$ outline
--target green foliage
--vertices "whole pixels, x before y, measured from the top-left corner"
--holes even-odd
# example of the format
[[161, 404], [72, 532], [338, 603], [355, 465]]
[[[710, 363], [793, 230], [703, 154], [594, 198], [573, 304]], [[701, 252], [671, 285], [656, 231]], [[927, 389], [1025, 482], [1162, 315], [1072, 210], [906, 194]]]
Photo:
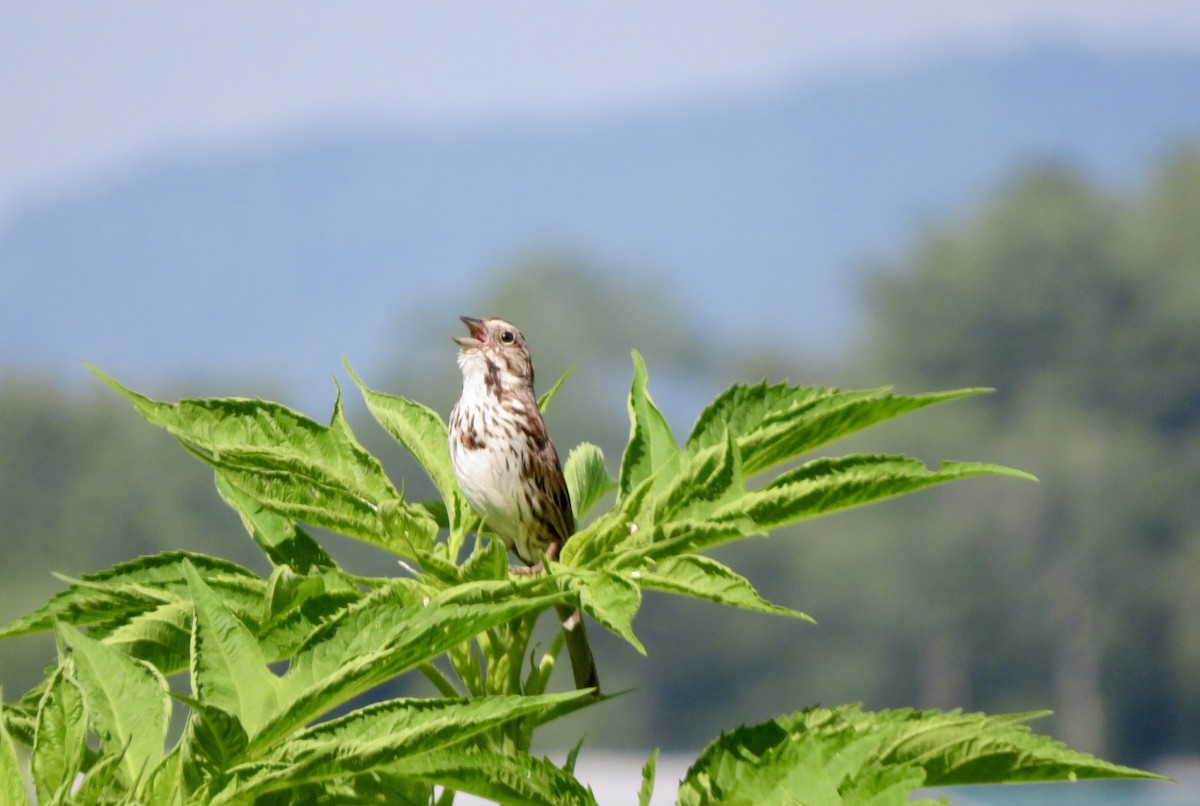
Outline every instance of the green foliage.
[[912, 788], [933, 786], [1155, 776], [1076, 753], [1017, 724], [1037, 714], [994, 716], [933, 711], [899, 711], [865, 712], [853, 705], [835, 708], [813, 708], [724, 734], [707, 747], [689, 770], [680, 787], [679, 806], [707, 804], [772, 804], [793, 802], [799, 792], [807, 803], [908, 804]]
[[[705, 411], [682, 448], [649, 395], [645, 364], [636, 352], [629, 406], [631, 429], [618, 480], [609, 479], [599, 448], [585, 444], [570, 452], [565, 470], [580, 519], [615, 488], [613, 507], [579, 530], [540, 576], [509, 575], [504, 549], [477, 527], [450, 470], [445, 425], [429, 408], [371, 390], [352, 375], [374, 417], [427, 471], [442, 500], [411, 505], [350, 431], [338, 396], [327, 427], [274, 403], [240, 398], [155, 402], [95, 373], [214, 471], [218, 493], [235, 511], [274, 569], [265, 579], [237, 565], [188, 552], [161, 553], [74, 580], [50, 602], [0, 630], [0, 638], [53, 629], [60, 656], [44, 682], [0, 712], [0, 794], [25, 797], [11, 738], [30, 746], [33, 787], [43, 802], [265, 803], [394, 801], [444, 803], [458, 790], [505, 803], [595, 803], [573, 772], [577, 747], [562, 768], [529, 753], [535, 728], [601, 701], [590, 690], [546, 693], [563, 637], [543, 649], [530, 641], [538, 614], [557, 605], [574, 605], [643, 653], [633, 628], [645, 588], [803, 620], [807, 615], [766, 602], [747, 579], [700, 551], [778, 526], [977, 474], [1027, 475], [998, 465], [948, 462], [935, 470], [903, 457], [865, 455], [809, 460], [760, 483], [757, 477], [839, 437], [909, 411], [971, 394], [976, 390], [910, 397], [782, 385], [732, 388]], [[680, 788], [679, 803], [794, 801], [891, 803], [919, 785], [1146, 775], [1069, 751], [1012, 724], [1019, 719], [925, 712], [871, 713], [849, 708], [806, 711], [721, 736], [697, 761]], [[351, 577], [307, 533], [301, 523], [333, 530], [397, 554], [409, 575], [393, 578]], [[442, 696], [347, 705], [384, 682], [411, 671], [424, 675]], [[186, 725], [174, 746], [166, 747], [173, 703], [186, 709]], [[647, 804], [654, 786], [655, 755], [644, 768], [639, 801]], [[172, 694], [166, 678], [184, 673], [192, 694]], [[474, 546], [460, 558], [474, 526]]]
[[6, 727], [2, 705], [0, 705], [0, 801], [15, 806], [19, 804], [28, 803], [29, 799], [16, 754], [15, 747]]
[[[866, 377], [884, 371], [899, 383], [925, 389], [989, 382], [1000, 390], [970, 407], [955, 407], [937, 418], [903, 423], [897, 448], [936, 455], [982, 450], [1002, 461], [1016, 458], [1045, 483], [936, 497], [923, 507], [900, 506], [873, 523], [870, 513], [855, 523], [855, 536], [876, 531], [878, 567], [867, 587], [914, 592], [906, 602], [843, 603], [835, 590], [819, 597], [830, 610], [849, 606], [920, 656], [890, 682], [890, 697], [941, 676], [951, 697], [926, 689], [924, 704], [965, 701], [986, 709], [1013, 701], [1042, 702], [1054, 708], [1053, 731], [1074, 745], [1135, 758], [1200, 752], [1200, 605], [1195, 578], [1200, 472], [1200, 239], [1200, 151], [1194, 147], [1169, 154], [1139, 188], [1113, 190], [1060, 166], [1030, 167], [964, 217], [934, 226], [896, 263], [870, 282]], [[861, 570], [859, 552], [846, 551], [841, 559], [825, 556], [818, 563]], [[888, 538], [898, 532], [919, 532], [923, 539], [902, 544]], [[950, 577], [973, 580], [961, 592], [944, 583]], [[972, 524], [969, 546], [962, 539], [966, 523]]]

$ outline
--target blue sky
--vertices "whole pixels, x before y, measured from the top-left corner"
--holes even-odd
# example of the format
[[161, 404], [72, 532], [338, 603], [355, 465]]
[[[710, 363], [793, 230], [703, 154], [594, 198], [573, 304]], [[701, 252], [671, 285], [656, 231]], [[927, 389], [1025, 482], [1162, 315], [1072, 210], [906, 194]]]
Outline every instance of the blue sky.
[[865, 0], [835, 3], [757, 2], [735, 4], [705, 0], [542, 2], [356, 3], [284, 2], [239, 3], [222, 0], [196, 4], [7, 3], [0, 5], [0, 180], [0, 217], [110, 178], [138, 165], [185, 151], [248, 148], [307, 130], [380, 122], [449, 131], [511, 121], [571, 124], [659, 107], [767, 92], [840, 74], [887, 71], [949, 53], [1000, 52], [1051, 39], [1106, 50], [1200, 50], [1200, 4], [1190, 0], [1143, 0], [1137, 3], [1078, 0], [1019, 0], [1002, 3]]

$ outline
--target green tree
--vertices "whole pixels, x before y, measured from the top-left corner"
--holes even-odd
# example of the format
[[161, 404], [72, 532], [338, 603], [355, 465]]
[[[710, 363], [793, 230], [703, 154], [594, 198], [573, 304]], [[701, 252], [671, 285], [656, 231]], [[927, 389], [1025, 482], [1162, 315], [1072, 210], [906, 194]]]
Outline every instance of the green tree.
[[[1195, 493], [1200, 476], [1200, 151], [1181, 150], [1165, 161], [1149, 187], [1127, 194], [1098, 187], [1060, 166], [1028, 170], [966, 220], [928, 232], [906, 258], [873, 273], [868, 300], [871, 329], [865, 348], [871, 371], [906, 385], [984, 383], [998, 392], [930, 428], [915, 420], [908, 436], [918, 448], [955, 456], [969, 434], [991, 433], [996, 455], [1030, 469], [1043, 481], [1037, 488], [944, 500], [937, 514], [922, 513], [923, 524], [941, 524], [932, 535], [917, 527], [904, 504], [894, 511], [915, 537], [903, 547], [880, 546], [890, 566], [906, 571], [912, 604], [891, 626], [917, 646], [907, 673], [933, 687], [923, 700], [954, 694], [961, 706], [1006, 707], [1046, 691], [1056, 706], [1059, 733], [1078, 746], [1139, 756], [1200, 750], [1200, 675], [1196, 674], [1200, 615], [1192, 577], [1200, 519]], [[913, 615], [931, 609], [941, 614], [938, 623], [914, 616], [930, 633], [917, 640], [911, 628]]]

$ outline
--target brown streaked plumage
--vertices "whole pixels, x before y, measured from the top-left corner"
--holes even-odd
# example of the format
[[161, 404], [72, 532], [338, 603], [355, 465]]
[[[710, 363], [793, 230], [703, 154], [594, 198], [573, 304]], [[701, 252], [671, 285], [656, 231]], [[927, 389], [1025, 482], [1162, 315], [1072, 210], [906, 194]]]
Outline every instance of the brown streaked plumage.
[[[452, 411], [449, 426], [449, 445], [453, 469], [468, 501], [509, 550], [514, 551], [521, 561], [535, 570], [540, 569], [543, 556], [554, 558], [575, 529], [573, 512], [561, 465], [540, 413], [534, 391], [534, 369], [524, 337], [516, 327], [502, 319], [461, 317], [471, 335], [454, 339], [459, 345], [458, 363], [463, 375], [463, 393]], [[579, 611], [562, 605], [557, 609], [564, 629], [577, 688], [599, 688], [598, 675]]]

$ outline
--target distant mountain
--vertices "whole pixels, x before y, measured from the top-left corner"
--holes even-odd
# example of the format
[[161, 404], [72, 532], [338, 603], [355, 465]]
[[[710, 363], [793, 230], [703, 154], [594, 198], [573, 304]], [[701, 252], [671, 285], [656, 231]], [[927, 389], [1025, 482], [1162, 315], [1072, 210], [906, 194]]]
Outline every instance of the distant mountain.
[[78, 374], [72, 359], [85, 356], [132, 382], [165, 374], [272, 371], [276, 376], [322, 384], [344, 351], [365, 365], [386, 355], [393, 322], [434, 293], [468, 295], [469, 282], [521, 251], [548, 242], [567, 245], [629, 271], [655, 272], [716, 328], [739, 334], [781, 333], [803, 351], [826, 351], [852, 330], [856, 268], [864, 258], [892, 251], [921, 223], [957, 210], [1031, 159], [1063, 160], [1107, 181], [1127, 182], [1141, 175], [1172, 142], [1200, 137], [1200, 55], [1113, 56], [1045, 46], [1006, 57], [963, 57], [891, 75], [840, 80], [783, 94], [700, 108], [667, 109], [605, 124], [549, 128], [511, 126], [437, 138], [387, 130], [313, 133], [249, 153], [185, 154], [82, 197], [19, 215], [0, 236], [0, 364], [42, 365], [55, 375]]

